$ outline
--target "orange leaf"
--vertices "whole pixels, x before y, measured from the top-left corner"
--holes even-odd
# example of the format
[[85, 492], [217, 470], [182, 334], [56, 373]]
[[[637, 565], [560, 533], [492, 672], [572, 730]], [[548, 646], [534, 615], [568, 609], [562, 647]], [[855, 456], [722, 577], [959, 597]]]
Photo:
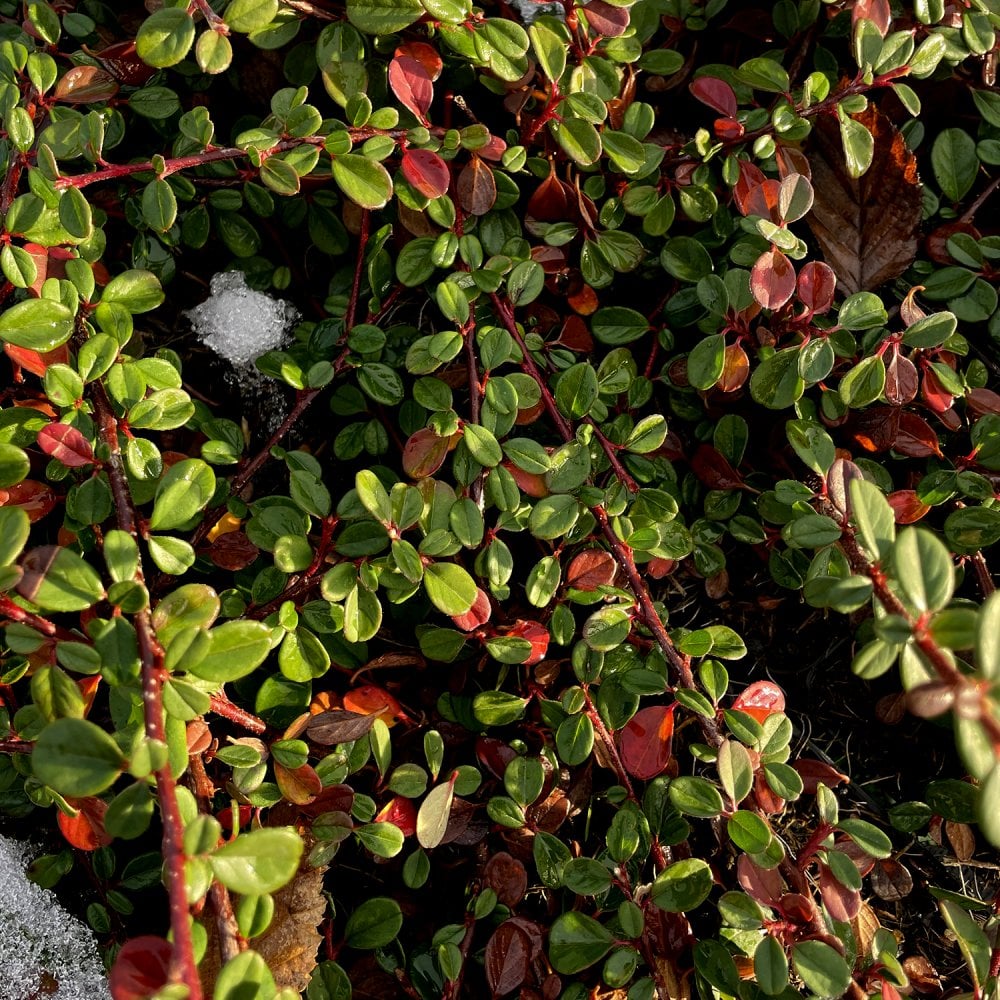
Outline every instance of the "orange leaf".
[[758, 681], [751, 684], [739, 694], [733, 703], [732, 708], [744, 712], [760, 722], [770, 715], [785, 711], [785, 698], [782, 688], [770, 681]]
[[111, 843], [113, 838], [106, 833], [103, 820], [108, 805], [103, 801], [93, 796], [78, 800], [71, 800], [78, 810], [77, 816], [69, 816], [61, 811], [57, 813], [57, 822], [61, 831], [66, 839], [72, 846], [85, 851], [92, 851], [100, 847]]
[[671, 758], [674, 723], [674, 712], [678, 703], [674, 702], [667, 706], [652, 706], [639, 710], [619, 733], [619, 746], [622, 762], [627, 772], [640, 780], [648, 780], [659, 774], [665, 769]]
[[343, 700], [343, 709], [353, 713], [363, 715], [375, 715], [390, 726], [394, 723], [395, 719], [403, 716], [401, 706], [395, 698], [382, 688], [375, 685], [364, 685], [345, 693]]

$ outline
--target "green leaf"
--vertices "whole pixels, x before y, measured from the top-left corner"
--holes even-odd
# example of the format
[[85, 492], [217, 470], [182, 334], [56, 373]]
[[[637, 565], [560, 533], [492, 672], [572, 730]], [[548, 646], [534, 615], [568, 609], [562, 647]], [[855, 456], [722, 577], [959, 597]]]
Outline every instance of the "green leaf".
[[681, 776], [671, 782], [668, 791], [670, 801], [677, 810], [683, 814], [701, 818], [714, 818], [722, 813], [724, 806], [721, 794], [714, 784], [703, 778], [695, 776]]
[[885, 560], [888, 556], [895, 538], [895, 520], [893, 511], [881, 490], [872, 482], [862, 479], [853, 479], [849, 485], [849, 493], [851, 517], [860, 533], [862, 541], [874, 560]]
[[362, 504], [375, 518], [385, 524], [390, 523], [392, 518], [392, 510], [388, 493], [374, 472], [366, 469], [358, 472], [355, 478], [355, 488]]
[[537, 21], [529, 27], [528, 32], [539, 65], [548, 79], [554, 82], [559, 80], [565, 70], [567, 62], [567, 46], [563, 39], [556, 31]]
[[792, 960], [796, 972], [808, 988], [821, 997], [833, 998], [843, 996], [851, 981], [851, 970], [842, 955], [829, 945], [821, 941], [809, 940], [794, 945], [792, 952]]
[[578, 520], [580, 511], [578, 502], [572, 495], [562, 494], [543, 498], [532, 509], [528, 522], [528, 528], [531, 534], [537, 538], [548, 540], [552, 540], [568, 533]]
[[207, 654], [189, 669], [192, 673], [205, 680], [221, 683], [236, 680], [249, 674], [265, 660], [271, 649], [271, 629], [262, 623], [248, 620], [238, 620], [225, 623], [209, 631], [210, 645]]
[[473, 713], [476, 720], [485, 726], [499, 726], [506, 725], [523, 718], [527, 703], [526, 699], [502, 691], [490, 690], [480, 692], [473, 698]]
[[549, 935], [549, 957], [553, 968], [562, 975], [573, 975], [593, 965], [606, 955], [614, 943], [614, 937], [611, 932], [596, 920], [578, 911], [570, 911], [560, 915], [553, 923]]
[[157, 68], [165, 68], [175, 65], [185, 57], [194, 42], [196, 31], [193, 17], [183, 8], [173, 7], [159, 10], [144, 21], [136, 36], [135, 42], [137, 55], [150, 66]]
[[903, 528], [893, 547], [892, 553], [895, 576], [904, 595], [918, 612], [935, 611], [945, 606], [951, 598], [954, 588], [954, 568], [948, 548], [930, 530], [914, 527]]
[[177, 204], [176, 197], [169, 183], [161, 178], [157, 178], [147, 184], [143, 191], [141, 202], [143, 219], [151, 228], [161, 233], [169, 230], [176, 220], [177, 210]]
[[589, 758], [594, 746], [594, 729], [593, 722], [587, 714], [581, 712], [566, 718], [557, 727], [555, 735], [556, 750], [561, 760], [568, 766], [578, 766]]
[[372, 210], [384, 207], [392, 196], [393, 189], [391, 177], [381, 163], [359, 154], [347, 153], [332, 158], [332, 170], [334, 179], [345, 195], [361, 207]]
[[[995, 592], [988, 597], [979, 610], [977, 618], [975, 648], [977, 669], [986, 679], [995, 680], [1000, 674], [1000, 592]], [[0, 522], [0, 538], [6, 537], [6, 532]]]
[[220, 971], [217, 977], [212, 1000], [273, 1000], [276, 988], [274, 979], [266, 960], [253, 950], [246, 950], [227, 961]]
[[572, 366], [561, 374], [555, 389], [555, 398], [560, 411], [571, 419], [578, 419], [586, 416], [597, 399], [599, 392], [598, 376], [593, 366], [586, 362], [581, 362]]
[[100, 727], [84, 719], [64, 718], [51, 723], [42, 730], [31, 754], [32, 769], [38, 780], [65, 795], [81, 796], [96, 795], [110, 787], [127, 764], [115, 741]]
[[481, 465], [488, 468], [496, 467], [502, 460], [503, 454], [500, 445], [492, 432], [482, 425], [471, 423], [465, 423], [463, 430], [463, 441], [473, 459]]
[[774, 937], [767, 935], [761, 939], [756, 948], [753, 957], [755, 978], [762, 992], [769, 996], [777, 996], [783, 993], [788, 985], [788, 961], [783, 947]]
[[633, 342], [646, 334], [649, 329], [649, 322], [643, 314], [631, 308], [615, 306], [601, 308], [593, 315], [592, 328], [593, 336], [601, 343], [611, 346], [619, 346]]
[[0, 441], [0, 489], [7, 489], [23, 481], [29, 475], [31, 464], [29, 456], [24, 450], [16, 445]]
[[958, 128], [949, 128], [941, 131], [936, 137], [931, 150], [931, 162], [935, 177], [944, 195], [953, 202], [959, 201], [967, 194], [974, 184], [979, 170], [979, 160], [977, 156], [975, 140], [963, 130]]
[[466, 570], [454, 563], [435, 562], [426, 566], [424, 570], [423, 582], [427, 595], [436, 608], [444, 614], [452, 616], [463, 615], [471, 608], [477, 593], [476, 583]]
[[940, 899], [938, 904], [945, 921], [955, 936], [977, 991], [987, 981], [991, 958], [991, 948], [989, 940], [977, 922], [960, 906], [952, 900]]
[[416, 821], [416, 837], [422, 848], [429, 850], [435, 848], [441, 843], [446, 833], [454, 798], [454, 780], [449, 780], [432, 788], [422, 803], [418, 811]]
[[764, 57], [757, 57], [746, 61], [736, 70], [736, 76], [742, 82], [758, 90], [776, 93], [788, 93], [790, 86], [789, 76], [780, 63], [772, 59]]
[[714, 882], [711, 867], [703, 860], [696, 858], [689, 858], [677, 862], [667, 867], [655, 880], [650, 891], [650, 897], [656, 906], [665, 911], [675, 913], [689, 912], [698, 906], [708, 898]]
[[859, 292], [850, 296], [843, 302], [838, 311], [838, 323], [849, 331], [856, 332], [880, 327], [887, 324], [888, 319], [885, 307], [881, 299], [871, 292]]
[[386, 897], [377, 897], [363, 901], [351, 915], [344, 929], [344, 937], [348, 947], [364, 950], [370, 950], [387, 946], [396, 938], [402, 926], [403, 918], [399, 904], [393, 899]]
[[163, 477], [157, 487], [155, 500], [149, 526], [153, 531], [171, 530], [183, 527], [205, 508], [214, 494], [217, 478], [209, 465], [200, 459], [186, 459], [173, 464]]
[[699, 390], [707, 390], [714, 386], [723, 372], [725, 361], [725, 337], [721, 333], [703, 339], [697, 343], [688, 356], [687, 363], [687, 375], [690, 385]]
[[602, 152], [601, 136], [592, 124], [580, 118], [567, 118], [560, 122], [550, 122], [549, 127], [554, 137], [567, 156], [580, 166], [589, 166], [597, 162]]
[[347, 17], [354, 26], [364, 33], [374, 35], [388, 35], [401, 31], [420, 18], [425, 11], [419, 0], [347, 0]]
[[244, 832], [212, 853], [208, 859], [215, 876], [230, 890], [242, 894], [258, 894], [275, 892], [289, 882], [295, 875], [304, 846], [300, 836], [290, 827], [269, 827]]
[[865, 174], [872, 163], [874, 152], [874, 139], [870, 131], [861, 123], [845, 116], [840, 119], [840, 130], [847, 171], [852, 178], [858, 178]]
[[30, 535], [30, 521], [28, 513], [22, 507], [12, 506], [0, 507], [0, 567], [8, 566], [14, 562], [20, 554]]
[[115, 303], [125, 307], [129, 312], [136, 314], [148, 312], [161, 305], [165, 297], [158, 278], [149, 270], [132, 269], [115, 276], [105, 287], [101, 300], [102, 304]]
[[93, 223], [91, 207], [85, 196], [79, 188], [71, 186], [65, 190], [60, 198], [58, 210], [59, 218], [61, 224], [71, 236], [78, 240], [86, 240], [93, 233]]
[[892, 843], [889, 837], [875, 826], [860, 819], [849, 818], [841, 820], [838, 824], [838, 829], [846, 834], [867, 854], [875, 858], [888, 858], [892, 853]]
[[22, 561], [23, 576], [17, 586], [18, 593], [42, 609], [48, 611], [79, 611], [89, 608], [103, 598], [105, 593], [99, 576], [95, 569], [73, 550], [57, 546], [42, 546], [29, 551]]
[[750, 380], [750, 390], [752, 399], [770, 409], [780, 410], [790, 408], [803, 394], [805, 384], [798, 371], [799, 347], [791, 347], [780, 350], [766, 359], [754, 370]]
[[279, 9], [279, 0], [232, 0], [225, 10], [225, 21], [231, 30], [240, 33], [248, 33], [264, 27], [272, 22]]
[[9, 308], [0, 315], [0, 339], [10, 344], [44, 353], [52, 350], [68, 341], [73, 332], [74, 316], [72, 311], [60, 302], [44, 298], [25, 300]]
[[391, 822], [375, 822], [355, 827], [354, 832], [362, 846], [378, 857], [385, 858], [394, 857], [400, 853], [404, 845], [404, 836], [402, 831]]

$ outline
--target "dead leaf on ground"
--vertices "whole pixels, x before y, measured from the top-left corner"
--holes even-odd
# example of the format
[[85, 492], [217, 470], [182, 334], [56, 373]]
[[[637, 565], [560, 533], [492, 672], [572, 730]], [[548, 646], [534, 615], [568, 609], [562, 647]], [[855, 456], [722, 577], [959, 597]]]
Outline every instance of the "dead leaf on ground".
[[815, 198], [812, 211], [806, 217], [825, 258], [837, 274], [840, 290], [847, 294], [871, 290], [901, 274], [915, 258], [917, 250], [917, 230], [921, 220], [922, 196], [915, 155], [907, 146], [902, 135], [882, 113], [871, 104], [866, 111], [854, 117], [874, 135], [874, 156], [870, 168], [861, 178], [852, 178], [847, 172], [838, 123], [831, 115], [817, 120], [808, 147]]
[[[291, 882], [274, 894], [274, 914], [268, 929], [261, 935], [252, 939], [249, 945], [267, 961], [279, 988], [291, 988], [300, 993], [307, 988], [313, 970], [317, 964], [317, 952], [322, 940], [318, 928], [326, 912], [327, 902], [321, 891], [326, 867], [314, 869], [303, 866]], [[208, 917], [204, 922], [208, 939], [205, 956], [199, 968], [203, 983], [209, 996], [220, 970], [220, 960], [218, 938], [214, 919]]]

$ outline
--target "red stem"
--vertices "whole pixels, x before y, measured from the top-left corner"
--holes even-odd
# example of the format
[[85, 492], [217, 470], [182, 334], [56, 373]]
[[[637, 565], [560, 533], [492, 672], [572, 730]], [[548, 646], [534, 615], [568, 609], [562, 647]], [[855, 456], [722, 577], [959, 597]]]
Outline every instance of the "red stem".
[[238, 724], [249, 731], [261, 734], [266, 731], [267, 725], [258, 717], [246, 711], [233, 703], [221, 691], [216, 695], [212, 696], [210, 706], [212, 712], [220, 716]]
[[[197, 969], [187, 896], [183, 842], [183, 822], [178, 804], [176, 784], [169, 761], [154, 772], [162, 823], [162, 843], [173, 944], [170, 973], [170, 981], [188, 986], [188, 1000], [202, 1000], [202, 991]], [[140, 656], [143, 711], [146, 739], [167, 743], [162, 697], [163, 685], [168, 676], [163, 664], [164, 654], [153, 627], [150, 611], [146, 609], [134, 615]], [[136, 512], [127, 482], [118, 437], [118, 425], [102, 382], [93, 383], [93, 400], [102, 438], [110, 453], [105, 464], [115, 500], [117, 524], [139, 543]], [[135, 574], [136, 581], [142, 583], [144, 578], [141, 563]]]

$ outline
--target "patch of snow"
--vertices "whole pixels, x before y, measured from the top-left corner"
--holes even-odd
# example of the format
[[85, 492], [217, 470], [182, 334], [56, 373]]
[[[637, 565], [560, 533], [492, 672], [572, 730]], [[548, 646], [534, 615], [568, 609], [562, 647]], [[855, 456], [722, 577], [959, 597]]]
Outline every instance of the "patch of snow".
[[279, 349], [286, 340], [290, 329], [298, 317], [298, 313], [290, 303], [248, 288], [243, 272], [236, 270], [216, 274], [210, 281], [210, 297], [186, 314], [196, 334], [204, 344], [236, 367], [248, 365], [267, 351]]
[[550, 2], [539, 2], [539, 0], [510, 0], [511, 4], [517, 10], [525, 24], [529, 25], [538, 17], [542, 15], [553, 15], [561, 20], [565, 20], [565, 6], [557, 0]]
[[[26, 1000], [37, 995], [58, 1000], [107, 1000], [110, 996], [106, 975], [98, 955], [96, 942], [90, 928], [63, 910], [54, 894], [30, 881], [25, 875], [26, 847], [0, 835], [0, 950], [0, 1000]], [[41, 988], [43, 972], [49, 973], [58, 986], [53, 993]]]

